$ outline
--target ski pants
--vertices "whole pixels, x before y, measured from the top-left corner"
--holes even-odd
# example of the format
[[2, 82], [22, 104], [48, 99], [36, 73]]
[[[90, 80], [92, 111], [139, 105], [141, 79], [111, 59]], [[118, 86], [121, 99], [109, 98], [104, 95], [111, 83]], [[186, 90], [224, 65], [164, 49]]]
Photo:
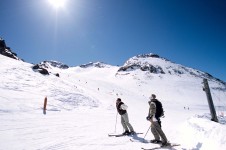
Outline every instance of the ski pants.
[[151, 125], [151, 131], [154, 136], [155, 140], [160, 140], [160, 136], [161, 138], [161, 139], [163, 143], [167, 143], [167, 139], [164, 133], [161, 128], [160, 123], [159, 125], [158, 121], [154, 121]]
[[133, 132], [134, 130], [132, 126], [129, 122], [128, 114], [126, 113], [122, 115], [121, 116], [121, 123], [125, 131], [128, 131]]

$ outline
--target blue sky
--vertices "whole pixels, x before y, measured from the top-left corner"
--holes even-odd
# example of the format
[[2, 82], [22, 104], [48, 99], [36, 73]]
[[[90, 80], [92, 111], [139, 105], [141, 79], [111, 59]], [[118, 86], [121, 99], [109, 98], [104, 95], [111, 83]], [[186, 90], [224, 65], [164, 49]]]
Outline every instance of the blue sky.
[[30, 63], [38, 63], [44, 60], [56, 60], [64, 63], [70, 66], [75, 66], [86, 63], [100, 61], [113, 65], [123, 65], [125, 61], [134, 56], [140, 54], [155, 53], [174, 62], [206, 72], [220, 79], [226, 81], [226, 60], [226, 0], [66, 0], [64, 7], [57, 9], [50, 4], [48, 0], [0, 0], [0, 36], [5, 40], [7, 45], [21, 58]]

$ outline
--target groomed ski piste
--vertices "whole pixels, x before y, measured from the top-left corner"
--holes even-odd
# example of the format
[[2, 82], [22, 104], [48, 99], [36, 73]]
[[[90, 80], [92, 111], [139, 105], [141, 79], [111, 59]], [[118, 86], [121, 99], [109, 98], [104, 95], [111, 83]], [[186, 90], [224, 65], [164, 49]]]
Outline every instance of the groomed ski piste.
[[[61, 69], [52, 67], [52, 74], [48, 75], [43, 75], [32, 70], [32, 64], [16, 60], [0, 55], [0, 119], [0, 149], [3, 150], [138, 150], [142, 148], [153, 148], [158, 145], [142, 142], [145, 134], [150, 125], [146, 118], [148, 111], [148, 98], [152, 93], [156, 94], [158, 99], [162, 102], [165, 112], [165, 118], [162, 118], [162, 128], [170, 142], [181, 144], [171, 149], [178, 150], [225, 150], [226, 146], [226, 121], [225, 112], [226, 102], [225, 86], [212, 81], [209, 82], [219, 121], [219, 123], [210, 121], [211, 117], [205, 93], [202, 89], [203, 86], [201, 78], [196, 78], [187, 74], [180, 75], [182, 76], [151, 74], [147, 75], [140, 71], [136, 70], [129, 72], [117, 72], [120, 67], [107, 65], [103, 68], [91, 67], [86, 68], [76, 67], [71, 67], [68, 69]], [[144, 133], [133, 137], [129, 136], [117, 137], [109, 137], [108, 134], [113, 133], [122, 133], [123, 131], [120, 121], [120, 117], [117, 113], [115, 107], [115, 101], [119, 96], [128, 107], [129, 120], [135, 131]], [[44, 97], [47, 97], [47, 109], [45, 115], [43, 112]], [[150, 131], [144, 139], [148, 141], [154, 138]], [[56, 77], [53, 73], [60, 73], [60, 77]], [[136, 140], [136, 142], [131, 142], [130, 138]]]

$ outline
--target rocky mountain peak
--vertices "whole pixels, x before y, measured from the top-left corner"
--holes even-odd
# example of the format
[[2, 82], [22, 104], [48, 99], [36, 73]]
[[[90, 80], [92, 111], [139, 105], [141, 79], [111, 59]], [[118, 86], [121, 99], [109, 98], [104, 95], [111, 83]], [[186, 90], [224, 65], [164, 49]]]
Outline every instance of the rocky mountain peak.
[[135, 56], [127, 60], [123, 66], [119, 68], [118, 73], [123, 72], [129, 72], [137, 70], [139, 70], [146, 73], [147, 74], [151, 75], [152, 74], [157, 74], [162, 75], [166, 74], [171, 75], [175, 75], [180, 77], [184, 75], [192, 76], [200, 78], [206, 78], [208, 79], [217, 81], [222, 83], [225, 84], [224, 82], [214, 77], [208, 73], [203, 72], [192, 68], [186, 67], [182, 65], [174, 63], [156, 54], [151, 53], [149, 54], [143, 54]]
[[69, 67], [69, 66], [60, 62], [54, 61], [50, 60], [52, 61], [44, 61], [40, 63], [35, 65], [36, 66], [40, 68], [50, 69], [55, 68], [64, 69], [68, 69]]
[[[68, 69], [69, 67], [69, 66], [60, 62], [54, 61], [44, 61], [40, 63], [33, 66], [32, 69], [35, 71], [37, 71], [41, 73], [41, 74], [48, 75], [51, 70], [55, 68], [64, 69]], [[56, 75], [59, 76], [58, 72]]]
[[0, 54], [1, 54], [8, 57], [18, 60], [22, 60], [18, 57], [17, 58], [17, 54], [13, 52], [12, 51], [10, 48], [11, 47], [7, 47], [5, 42], [6, 41], [1, 38], [0, 39]]
[[97, 67], [95, 68], [107, 68], [111, 65], [106, 64], [102, 62], [97, 62], [93, 63], [95, 62], [92, 62], [85, 64], [79, 66], [82, 68]]
[[165, 74], [165, 73], [164, 69], [163, 69], [161, 64], [166, 63], [168, 60], [165, 59], [156, 54], [151, 53], [149, 54], [143, 54], [135, 56], [127, 60], [123, 66], [119, 68], [118, 72], [123, 71], [130, 71], [134, 70], [139, 69], [142, 71], [149, 71], [151, 73], [156, 73]]
[[135, 57], [140, 58], [150, 58], [148, 57], [156, 58], [160, 58], [160, 56], [156, 54], [151, 53], [149, 54], [143, 54], [135, 56]]

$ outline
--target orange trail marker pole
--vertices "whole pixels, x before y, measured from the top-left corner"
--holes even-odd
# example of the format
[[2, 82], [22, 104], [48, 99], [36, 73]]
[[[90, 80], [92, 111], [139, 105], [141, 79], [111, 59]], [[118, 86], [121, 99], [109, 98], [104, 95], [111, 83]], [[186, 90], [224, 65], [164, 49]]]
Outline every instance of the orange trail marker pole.
[[47, 102], [47, 97], [45, 97], [44, 101], [44, 105], [43, 110], [44, 114], [46, 114], [46, 110]]

